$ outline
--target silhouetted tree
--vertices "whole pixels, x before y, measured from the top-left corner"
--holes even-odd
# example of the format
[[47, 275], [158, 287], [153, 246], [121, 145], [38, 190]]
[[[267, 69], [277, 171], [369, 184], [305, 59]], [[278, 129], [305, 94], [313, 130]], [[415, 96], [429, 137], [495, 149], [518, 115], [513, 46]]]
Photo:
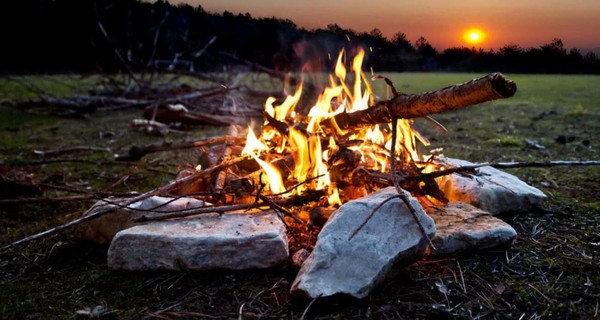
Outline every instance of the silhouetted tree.
[[438, 68], [437, 57], [437, 52], [435, 48], [423, 37], [419, 37], [415, 43], [416, 53], [420, 56], [418, 61], [420, 66], [421, 70], [426, 71], [433, 70]]
[[[423, 36], [412, 45], [403, 32], [398, 32], [389, 40], [377, 28], [361, 33], [332, 24], [323, 29], [307, 30], [298, 27], [293, 21], [274, 18], [254, 18], [249, 13], [235, 14], [231, 12], [209, 13], [200, 6], [194, 7], [187, 4], [174, 5], [164, 0], [152, 2], [137, 0], [21, 0], [16, 1], [0, 1], [0, 38], [2, 42], [2, 58], [0, 62], [0, 72], [114, 72], [122, 69], [125, 63], [134, 70], [140, 70], [157, 65], [198, 70], [216, 70], [227, 64], [240, 62], [225, 57], [219, 52], [228, 52], [242, 59], [248, 60], [270, 67], [287, 68], [293, 65], [298, 68], [309, 61], [318, 61], [312, 66], [313, 70], [320, 66], [331, 67], [339, 50], [345, 49], [350, 56], [360, 47], [366, 48], [366, 65], [376, 70], [399, 71], [437, 70], [460, 71], [480, 71], [600, 73], [600, 63], [595, 53], [565, 48], [561, 39], [556, 38], [539, 47], [525, 49], [511, 43], [496, 52], [472, 48], [450, 48], [439, 53]], [[196, 55], [214, 36], [216, 40], [200, 57]], [[109, 38], [99, 28], [100, 23]], [[123, 58], [117, 59], [116, 52]]]

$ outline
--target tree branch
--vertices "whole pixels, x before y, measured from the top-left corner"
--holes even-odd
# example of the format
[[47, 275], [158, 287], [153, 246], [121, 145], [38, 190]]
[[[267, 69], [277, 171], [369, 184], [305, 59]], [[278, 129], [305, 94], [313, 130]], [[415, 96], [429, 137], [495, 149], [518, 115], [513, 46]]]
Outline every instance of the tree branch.
[[[499, 73], [493, 73], [484, 77], [465, 83], [447, 87], [439, 90], [413, 95], [400, 95], [389, 100], [382, 101], [368, 109], [349, 113], [342, 113], [334, 116], [335, 123], [342, 129], [367, 125], [391, 122], [393, 118], [411, 118], [424, 117], [432, 114], [465, 108], [472, 105], [492, 100], [510, 97], [514, 95], [517, 89], [516, 84]], [[322, 122], [332, 128], [331, 118]]]

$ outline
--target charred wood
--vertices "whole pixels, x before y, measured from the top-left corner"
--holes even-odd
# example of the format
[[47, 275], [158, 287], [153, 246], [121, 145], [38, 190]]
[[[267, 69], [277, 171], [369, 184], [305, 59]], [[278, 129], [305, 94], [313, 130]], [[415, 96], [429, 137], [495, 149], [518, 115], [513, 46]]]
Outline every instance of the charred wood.
[[67, 148], [63, 149], [45, 150], [34, 150], [33, 152], [35, 155], [43, 157], [60, 155], [72, 153], [89, 152], [113, 152], [109, 148], [105, 148], [86, 146], [77, 146], [75, 147]]

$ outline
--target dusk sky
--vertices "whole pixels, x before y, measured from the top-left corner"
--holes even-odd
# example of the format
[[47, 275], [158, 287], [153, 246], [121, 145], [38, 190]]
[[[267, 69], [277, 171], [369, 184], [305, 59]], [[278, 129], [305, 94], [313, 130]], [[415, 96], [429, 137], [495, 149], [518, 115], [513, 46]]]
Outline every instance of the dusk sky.
[[548, 43], [554, 38], [561, 38], [567, 48], [575, 47], [585, 49], [600, 48], [600, 0], [505, 0], [501, 1], [467, 0], [414, 0], [394, 1], [372, 0], [333, 0], [319, 1], [315, 0], [295, 1], [247, 0], [168, 0], [174, 4], [185, 2], [193, 6], [201, 5], [207, 11], [221, 13], [226, 10], [235, 14], [248, 12], [254, 17], [274, 17], [293, 20], [298, 26], [310, 29], [324, 27], [332, 23], [361, 32], [379, 28], [386, 37], [390, 38], [397, 32], [404, 32], [412, 43], [422, 35], [435, 47], [439, 49], [458, 46], [473, 46], [463, 41], [463, 33], [470, 28], [479, 28], [485, 32], [485, 37], [476, 47], [497, 49], [507, 44], [517, 44], [524, 48], [535, 47]]

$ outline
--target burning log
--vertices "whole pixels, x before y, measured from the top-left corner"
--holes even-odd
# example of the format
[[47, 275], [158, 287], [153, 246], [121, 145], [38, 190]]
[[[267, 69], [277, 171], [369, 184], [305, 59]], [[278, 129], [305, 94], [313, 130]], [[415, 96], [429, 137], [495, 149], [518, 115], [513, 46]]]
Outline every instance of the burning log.
[[336, 125], [343, 129], [360, 126], [391, 122], [395, 118], [402, 118], [407, 119], [427, 116], [433, 114], [466, 108], [472, 105], [484, 102], [513, 96], [517, 89], [516, 84], [499, 73], [493, 73], [484, 77], [461, 84], [450, 86], [439, 90], [413, 95], [399, 95], [389, 100], [379, 102], [373, 106], [365, 110], [339, 114], [334, 117]]

